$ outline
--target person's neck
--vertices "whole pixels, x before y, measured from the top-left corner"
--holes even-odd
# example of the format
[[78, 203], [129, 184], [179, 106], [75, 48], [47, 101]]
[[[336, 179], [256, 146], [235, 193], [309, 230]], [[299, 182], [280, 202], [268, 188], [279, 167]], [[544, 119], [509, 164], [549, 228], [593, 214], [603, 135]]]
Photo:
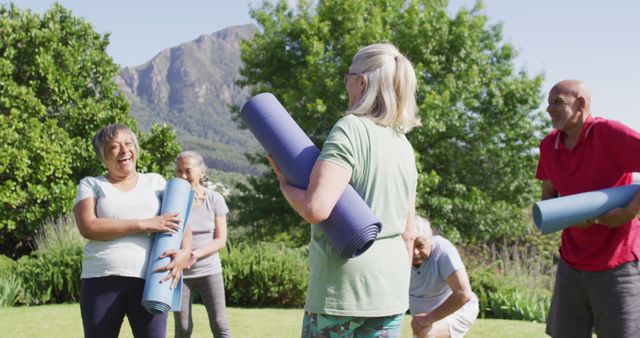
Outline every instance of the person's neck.
[[112, 173], [108, 172], [106, 177], [109, 182], [113, 184], [120, 184], [127, 183], [136, 179], [138, 174], [137, 172], [128, 173], [128, 174], [119, 175]]
[[584, 114], [580, 121], [574, 125], [570, 127], [563, 130], [562, 131], [564, 137], [563, 142], [566, 149], [572, 149], [577, 143], [579, 139], [585, 125], [587, 119], [589, 115], [588, 114]]
[[194, 191], [194, 206], [198, 206], [205, 200], [206, 196], [206, 191], [205, 187], [199, 184], [196, 186], [191, 186]]

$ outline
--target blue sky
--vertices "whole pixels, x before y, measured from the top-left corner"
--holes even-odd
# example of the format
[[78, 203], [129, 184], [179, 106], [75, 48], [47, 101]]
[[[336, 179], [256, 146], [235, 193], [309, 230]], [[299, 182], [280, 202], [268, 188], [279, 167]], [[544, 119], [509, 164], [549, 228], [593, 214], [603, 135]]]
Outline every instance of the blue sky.
[[[493, 23], [502, 22], [504, 26], [504, 39], [518, 49], [517, 68], [523, 68], [530, 74], [545, 73], [543, 89], [547, 93], [553, 84], [562, 79], [573, 78], [583, 80], [591, 87], [593, 94], [592, 111], [594, 115], [619, 120], [640, 131], [640, 109], [633, 100], [640, 92], [640, 1], [628, 0], [485, 0], [485, 12]], [[229, 26], [254, 22], [248, 14], [250, 5], [256, 6], [261, 1], [251, 0], [191, 0], [185, 1], [153, 0], [111, 0], [107, 1], [89, 0], [60, 0], [61, 4], [92, 23], [98, 32], [111, 34], [108, 52], [116, 62], [123, 66], [135, 66], [145, 63], [162, 50], [196, 39], [199, 35], [212, 33]], [[50, 0], [13, 0], [18, 7], [42, 13], [55, 2]], [[475, 0], [452, 0], [449, 8], [453, 13], [462, 6], [471, 7]]]

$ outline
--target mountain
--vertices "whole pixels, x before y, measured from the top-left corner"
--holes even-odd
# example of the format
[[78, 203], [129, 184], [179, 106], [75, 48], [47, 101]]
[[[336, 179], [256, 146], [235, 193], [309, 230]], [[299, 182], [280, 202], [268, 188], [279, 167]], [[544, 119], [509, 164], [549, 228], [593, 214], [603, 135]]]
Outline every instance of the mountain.
[[131, 112], [143, 130], [148, 131], [153, 123], [169, 123], [175, 128], [178, 141], [184, 150], [196, 150], [202, 154], [209, 168], [230, 172], [257, 174], [258, 170], [249, 163], [244, 156], [247, 151], [252, 152], [259, 149], [259, 145], [248, 131], [237, 129], [238, 123], [231, 118], [230, 105], [241, 106], [249, 96], [249, 92], [235, 85], [235, 81], [240, 78], [239, 69], [241, 65], [240, 52], [240, 41], [251, 38], [257, 30], [253, 24], [230, 27], [214, 33], [200, 36], [196, 40], [162, 51], [145, 64], [135, 67], [127, 67], [122, 70], [116, 80], [121, 90], [131, 104]]

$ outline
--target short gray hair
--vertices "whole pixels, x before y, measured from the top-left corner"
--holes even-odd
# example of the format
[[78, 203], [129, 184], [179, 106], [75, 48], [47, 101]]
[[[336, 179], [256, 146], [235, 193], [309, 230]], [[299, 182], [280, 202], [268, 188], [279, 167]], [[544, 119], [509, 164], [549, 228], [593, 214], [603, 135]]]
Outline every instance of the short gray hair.
[[422, 237], [426, 239], [430, 239], [431, 238], [433, 234], [432, 230], [431, 225], [428, 219], [416, 215], [415, 219], [416, 237]]
[[195, 151], [183, 151], [177, 155], [176, 159], [176, 163], [185, 158], [191, 158], [195, 160], [197, 166], [201, 167], [205, 174], [201, 180], [200, 179], [200, 184], [204, 186], [208, 186], [210, 182], [210, 178], [206, 174], [207, 167], [204, 159], [201, 154]]
[[92, 140], [93, 148], [96, 156], [103, 164], [105, 159], [105, 145], [114, 140], [117, 136], [119, 132], [126, 132], [131, 138], [134, 144], [137, 153], [139, 158], [140, 152], [139, 144], [135, 134], [128, 126], [121, 124], [109, 124], [104, 127], [96, 133]]

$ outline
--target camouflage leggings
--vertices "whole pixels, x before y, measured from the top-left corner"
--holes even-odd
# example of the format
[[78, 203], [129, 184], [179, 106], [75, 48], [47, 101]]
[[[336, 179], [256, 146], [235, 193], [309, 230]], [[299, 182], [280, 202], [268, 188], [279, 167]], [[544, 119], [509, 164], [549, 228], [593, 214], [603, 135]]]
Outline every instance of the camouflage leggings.
[[304, 316], [301, 337], [306, 338], [374, 338], [399, 338], [401, 335], [402, 321], [405, 315], [401, 314], [383, 317], [361, 317], [337, 316], [313, 313], [305, 311]]

